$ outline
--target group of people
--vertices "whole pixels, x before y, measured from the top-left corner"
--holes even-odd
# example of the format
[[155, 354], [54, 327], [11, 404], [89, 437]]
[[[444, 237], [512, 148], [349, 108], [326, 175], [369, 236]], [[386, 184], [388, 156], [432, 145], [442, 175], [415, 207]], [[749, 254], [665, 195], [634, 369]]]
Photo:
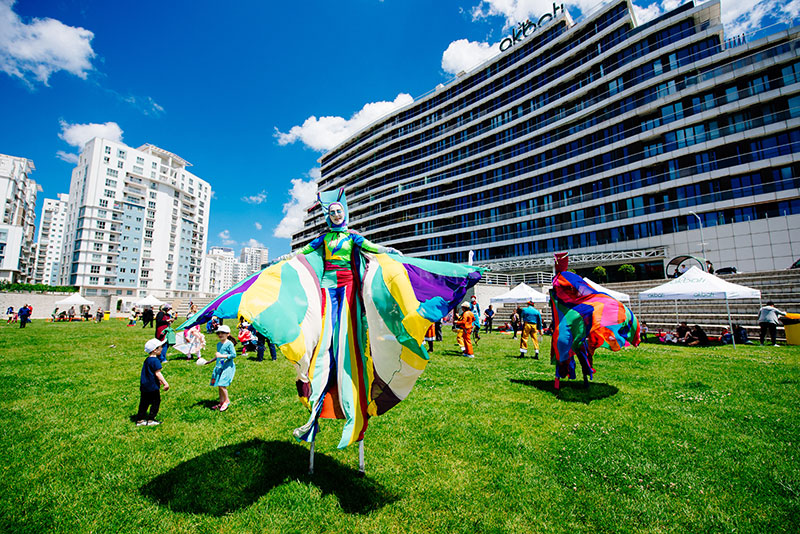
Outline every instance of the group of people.
[[15, 312], [13, 306], [9, 306], [7, 309], [7, 324], [19, 322], [21, 328], [25, 328], [27, 323], [31, 322], [31, 317], [33, 310], [33, 306], [26, 304]]

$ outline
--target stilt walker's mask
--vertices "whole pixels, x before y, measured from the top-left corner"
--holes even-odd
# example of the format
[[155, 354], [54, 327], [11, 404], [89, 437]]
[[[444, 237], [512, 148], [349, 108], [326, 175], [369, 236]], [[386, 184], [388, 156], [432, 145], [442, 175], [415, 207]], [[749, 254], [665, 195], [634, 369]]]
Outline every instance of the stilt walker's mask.
[[329, 228], [334, 231], [346, 231], [349, 217], [346, 199], [343, 188], [335, 191], [318, 192], [318, 201], [325, 213], [325, 219]]

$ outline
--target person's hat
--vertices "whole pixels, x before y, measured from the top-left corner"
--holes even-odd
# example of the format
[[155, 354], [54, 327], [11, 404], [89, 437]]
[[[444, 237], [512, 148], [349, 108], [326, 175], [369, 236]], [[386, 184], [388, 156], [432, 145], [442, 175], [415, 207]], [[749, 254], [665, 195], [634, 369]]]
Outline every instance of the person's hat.
[[230, 334], [230, 330], [229, 326], [225, 325], [218, 326], [217, 333], [225, 333]]
[[153, 338], [146, 342], [144, 349], [145, 354], [149, 354], [160, 347], [165, 343], [165, 340], [160, 340]]
[[463, 308], [470, 308], [470, 304], [466, 301], [461, 304], [462, 309]]
[[165, 310], [167, 310], [171, 309], [171, 305], [169, 304], [165, 304], [164, 307]]

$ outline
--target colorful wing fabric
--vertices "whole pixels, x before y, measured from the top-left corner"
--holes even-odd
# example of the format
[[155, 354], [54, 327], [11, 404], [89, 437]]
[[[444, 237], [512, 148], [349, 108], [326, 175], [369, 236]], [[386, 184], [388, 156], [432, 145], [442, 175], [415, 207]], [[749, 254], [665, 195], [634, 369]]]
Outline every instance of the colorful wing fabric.
[[[331, 396], [337, 404], [331, 411], [324, 408], [322, 416], [344, 417], [348, 420], [339, 447], [344, 447], [362, 438], [368, 417], [382, 414], [407, 397], [430, 358], [422, 340], [430, 324], [441, 319], [462, 301], [468, 289], [480, 281], [482, 268], [393, 255], [361, 253], [355, 268], [359, 275], [360, 304], [345, 337], [337, 341], [350, 344], [349, 358], [336, 363], [337, 394]], [[320, 356], [321, 341], [330, 327], [327, 297], [320, 284], [323, 272], [323, 261], [320, 252], [314, 252], [277, 263], [246, 279], [219, 296], [180, 328], [207, 321], [214, 315], [224, 318], [242, 316], [260, 332], [272, 340], [296, 367], [298, 392], [305, 405], [315, 392], [327, 386], [332, 364], [325, 355]], [[300, 439], [313, 440], [316, 422], [311, 421], [294, 433]]]
[[566, 377], [575, 378], [575, 365], [574, 358], [577, 354], [585, 375], [593, 376], [592, 360], [595, 350], [599, 348], [606, 348], [616, 352], [626, 345], [638, 346], [640, 339], [640, 330], [638, 321], [630, 309], [607, 294], [599, 292], [590, 286], [578, 275], [567, 271], [558, 273], [554, 279], [550, 295], [550, 299], [553, 316], [553, 331], [551, 351], [551, 361], [556, 364], [556, 383], [558, 388], [558, 379]]

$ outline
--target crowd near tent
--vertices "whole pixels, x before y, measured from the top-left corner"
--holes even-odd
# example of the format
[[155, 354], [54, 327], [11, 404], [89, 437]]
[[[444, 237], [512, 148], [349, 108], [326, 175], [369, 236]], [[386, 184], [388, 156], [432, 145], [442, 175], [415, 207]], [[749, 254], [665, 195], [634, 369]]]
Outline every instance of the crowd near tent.
[[591, 287], [597, 291], [604, 293], [610, 296], [616, 300], [620, 302], [630, 302], [630, 297], [628, 294], [606, 288], [594, 282], [588, 278], [584, 277], [584, 281]]
[[58, 301], [54, 304], [60, 307], [63, 306], [81, 306], [86, 305], [93, 306], [95, 303], [85, 298], [78, 293], [74, 293], [68, 297]]
[[146, 306], [157, 307], [164, 306], [165, 302], [159, 300], [151, 294], [135, 303], [138, 306]]
[[729, 282], [696, 267], [691, 267], [688, 271], [679, 277], [661, 285], [639, 293], [639, 300], [706, 300], [717, 299], [726, 301], [730, 330], [733, 331], [728, 300], [733, 299], [761, 299], [761, 291]]
[[494, 305], [496, 304], [515, 303], [526, 303], [530, 301], [543, 303], [549, 300], [548, 296], [538, 291], [523, 283], [521, 283], [509, 291], [500, 295], [490, 298], [490, 303]]

